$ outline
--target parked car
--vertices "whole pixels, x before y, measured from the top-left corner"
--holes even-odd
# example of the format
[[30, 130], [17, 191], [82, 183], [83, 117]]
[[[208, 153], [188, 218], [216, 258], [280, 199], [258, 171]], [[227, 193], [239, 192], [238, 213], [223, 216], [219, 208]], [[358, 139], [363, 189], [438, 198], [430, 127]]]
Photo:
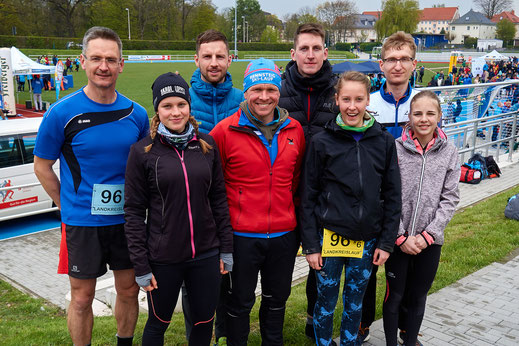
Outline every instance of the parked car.
[[[33, 153], [36, 137], [42, 118], [30, 118], [26, 119], [20, 119], [0, 121], [0, 222], [11, 219], [49, 212], [55, 212], [59, 210], [38, 181], [33, 168], [34, 157]], [[54, 169], [59, 178], [59, 160]]]

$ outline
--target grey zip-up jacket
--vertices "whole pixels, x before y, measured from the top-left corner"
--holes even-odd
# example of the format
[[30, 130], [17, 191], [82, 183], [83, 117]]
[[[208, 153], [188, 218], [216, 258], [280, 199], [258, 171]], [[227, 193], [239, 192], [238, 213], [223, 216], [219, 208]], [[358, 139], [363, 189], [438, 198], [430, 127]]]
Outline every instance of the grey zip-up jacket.
[[403, 131], [401, 137], [396, 140], [396, 145], [401, 178], [402, 194], [402, 210], [398, 234], [398, 238], [406, 233], [410, 236], [415, 236], [425, 231], [434, 238], [434, 244], [440, 245], [444, 244], [444, 230], [454, 213], [459, 200], [459, 191], [458, 187], [460, 175], [460, 166], [457, 149], [453, 144], [447, 141], [447, 137], [441, 129], [437, 129], [435, 142], [424, 154], [420, 152], [410, 135], [409, 129], [407, 126]]

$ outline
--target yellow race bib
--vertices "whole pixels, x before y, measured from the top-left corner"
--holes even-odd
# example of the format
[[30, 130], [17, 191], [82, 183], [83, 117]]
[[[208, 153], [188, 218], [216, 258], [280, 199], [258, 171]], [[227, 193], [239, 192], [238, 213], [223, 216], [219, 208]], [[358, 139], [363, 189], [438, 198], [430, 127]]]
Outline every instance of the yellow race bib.
[[325, 228], [323, 236], [322, 257], [343, 257], [362, 258], [363, 254], [364, 245], [364, 241], [349, 240], [338, 234], [332, 231]]

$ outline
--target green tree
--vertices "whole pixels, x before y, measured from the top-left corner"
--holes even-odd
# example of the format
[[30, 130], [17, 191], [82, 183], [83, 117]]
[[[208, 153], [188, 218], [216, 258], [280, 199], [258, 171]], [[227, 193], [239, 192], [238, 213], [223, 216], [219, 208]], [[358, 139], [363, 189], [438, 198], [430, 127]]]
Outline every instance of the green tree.
[[82, 11], [84, 6], [90, 7], [90, 0], [44, 0], [51, 5], [51, 8], [54, 12], [54, 17], [58, 25], [57, 28], [61, 28], [65, 35], [72, 37], [76, 37], [76, 33], [83, 30], [88, 24], [88, 19], [90, 18], [84, 16], [84, 11]]
[[243, 40], [243, 30], [245, 30], [243, 23], [243, 16], [245, 17], [245, 21], [247, 21], [249, 26], [248, 30], [249, 32], [249, 41], [259, 41], [260, 38], [266, 26], [266, 19], [264, 14], [258, 1], [256, 0], [237, 0], [237, 12], [238, 16], [237, 31], [237, 37], [238, 41]]
[[409, 33], [415, 32], [420, 16], [420, 12], [418, 1], [414, 0], [388, 0], [383, 2], [381, 18], [375, 24], [375, 28], [380, 42], [384, 38], [398, 31], [403, 31]]
[[514, 24], [510, 21], [506, 19], [502, 19], [497, 23], [496, 28], [496, 37], [499, 39], [503, 40], [504, 44], [508, 46], [514, 38], [516, 34], [516, 29]]
[[216, 19], [216, 12], [210, 0], [201, 0], [194, 4], [190, 19], [187, 24], [186, 31], [186, 39], [191, 40], [195, 40], [198, 35], [202, 32], [215, 27]]
[[280, 33], [275, 27], [268, 25], [263, 32], [261, 36], [261, 42], [275, 43], [279, 42]]
[[478, 39], [474, 37], [466, 37], [464, 40], [464, 47], [467, 48], [471, 49], [477, 47], [477, 43]]

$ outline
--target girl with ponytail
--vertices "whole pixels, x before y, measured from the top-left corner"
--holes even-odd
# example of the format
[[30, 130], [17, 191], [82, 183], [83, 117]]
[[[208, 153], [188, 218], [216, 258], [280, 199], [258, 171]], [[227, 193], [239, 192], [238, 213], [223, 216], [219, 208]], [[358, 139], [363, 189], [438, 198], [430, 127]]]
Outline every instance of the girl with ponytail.
[[125, 190], [125, 230], [131, 259], [134, 265], [137, 284], [147, 292], [149, 316], [143, 334], [143, 345], [164, 344], [164, 333], [169, 325], [182, 283], [185, 282], [193, 326], [188, 340], [190, 345], [209, 345], [211, 340], [213, 320], [218, 299], [221, 275], [232, 270], [233, 239], [226, 194], [219, 153], [211, 136], [199, 132], [197, 121], [190, 114], [190, 100], [189, 87], [180, 75], [167, 73], [158, 77], [152, 86], [155, 115], [151, 121], [150, 136], [134, 144], [131, 148], [127, 164]]

